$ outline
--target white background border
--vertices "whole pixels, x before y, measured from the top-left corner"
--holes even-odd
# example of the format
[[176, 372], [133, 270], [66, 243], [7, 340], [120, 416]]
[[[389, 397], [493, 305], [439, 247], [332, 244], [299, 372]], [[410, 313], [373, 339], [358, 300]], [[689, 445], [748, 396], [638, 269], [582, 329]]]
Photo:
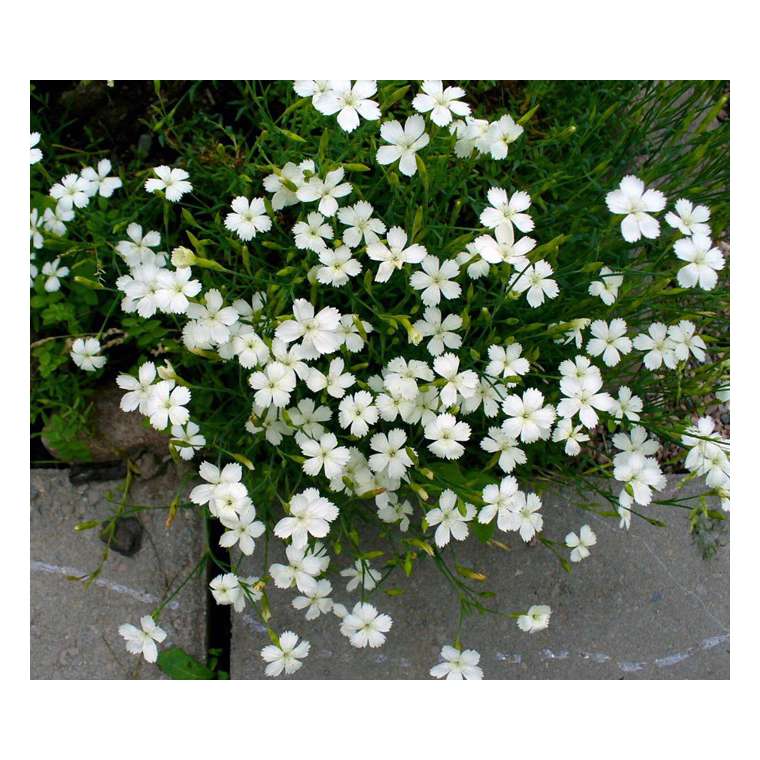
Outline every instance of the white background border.
[[[2, 614], [5, 748], [24, 757], [209, 757], [221, 754], [355, 758], [467, 757], [552, 754], [565, 758], [628, 757], [648, 748], [657, 756], [703, 757], [758, 745], [747, 717], [757, 714], [758, 505], [751, 476], [755, 454], [758, 336], [757, 133], [760, 122], [756, 79], [758, 26], [747, 11], [733, 12], [731, 3], [690, 2], [460, 3], [342, 1], [261, 3], [115, 2], [80, 0], [75, 3], [6, 4], [3, 11], [2, 74], [2, 262], [9, 270], [2, 299], [4, 366], [2, 376], [4, 531], [2, 558], [6, 592]], [[732, 82], [732, 324], [735, 350], [733, 374], [732, 655], [732, 682], [628, 682], [490, 681], [458, 687], [434, 682], [219, 682], [204, 686], [180, 682], [29, 682], [28, 634], [28, 462], [25, 444], [28, 428], [28, 325], [26, 233], [28, 175], [26, 152], [29, 79], [294, 78], [301, 77], [519, 79], [555, 78], [730, 78]]]

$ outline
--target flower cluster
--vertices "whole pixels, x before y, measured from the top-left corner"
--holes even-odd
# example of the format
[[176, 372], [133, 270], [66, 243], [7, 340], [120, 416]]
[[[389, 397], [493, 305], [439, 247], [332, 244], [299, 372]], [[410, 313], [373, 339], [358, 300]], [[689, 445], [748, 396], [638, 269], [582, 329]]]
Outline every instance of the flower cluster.
[[[504, 160], [525, 129], [507, 113], [492, 120], [476, 117], [463, 88], [428, 79], [407, 99], [408, 88], [382, 97], [374, 80], [299, 80], [292, 85], [308, 118], [336, 117], [344, 158], [370, 144], [370, 165], [329, 160], [329, 120], [317, 151], [293, 150], [307, 139], [281, 128], [289, 143], [288, 161], [260, 166], [261, 182], [246, 175], [221, 201], [209, 226], [225, 258], [207, 241], [186, 235], [194, 249], [169, 244], [174, 232], [138, 215], [124, 220], [113, 246], [120, 309], [135, 319], [169, 322], [182, 374], [149, 360], [117, 378], [124, 412], [140, 412], [156, 430], [170, 430], [169, 446], [184, 460], [205, 449], [189, 499], [221, 524], [220, 546], [230, 552], [210, 586], [215, 602], [259, 616], [272, 641], [260, 651], [267, 677], [299, 671], [312, 646], [297, 631], [275, 631], [270, 595], [282, 590], [307, 622], [328, 615], [352, 648], [381, 647], [396, 624], [375, 595], [393, 572], [409, 575], [425, 555], [441, 559], [456, 541], [492, 541], [498, 530], [550, 549], [569, 567], [589, 558], [598, 538], [589, 525], [552, 540], [552, 515], [544, 513], [544, 482], [559, 471], [558, 481], [595, 456], [623, 528], [665, 488], [660, 439], [683, 443], [686, 465], [728, 504], [729, 450], [708, 416], [676, 426], [662, 418], [657, 384], [679, 382], [708, 358], [709, 330], [698, 324], [699, 310], [659, 315], [656, 303], [644, 305], [632, 269], [617, 258], [580, 267], [558, 250], [563, 240], [541, 241], [547, 214], [540, 188], [522, 189], [511, 171], [467, 196], [472, 220], [459, 238], [420, 207], [403, 208], [406, 190], [418, 181], [428, 196], [428, 161]], [[672, 270], [659, 287], [715, 289], [725, 258], [710, 240], [709, 209], [680, 198], [664, 219], [676, 235]], [[37, 250], [44, 245], [43, 231], [58, 235], [96, 193], [107, 199], [122, 183], [102, 160], [97, 168], [66, 176], [50, 190], [56, 209], [32, 210], [30, 239]], [[654, 247], [667, 197], [628, 175], [605, 198], [627, 244]], [[159, 165], [142, 185], [167, 216], [189, 194], [205, 192], [186, 170]], [[480, 680], [480, 654], [454, 641], [429, 672], [435, 678]], [[145, 617], [141, 629], [122, 626], [128, 649], [152, 661], [164, 633]], [[106, 363], [98, 337], [77, 338], [70, 353], [78, 368], [92, 372]], [[540, 603], [513, 613], [518, 631], [533, 634], [548, 628], [552, 608]], [[384, 551], [366, 551], [357, 526], [371, 522], [402, 548], [376, 565]], [[69, 271], [58, 258], [44, 265], [45, 289], [56, 292]], [[387, 202], [360, 179], [367, 170], [387, 179], [393, 197]], [[482, 604], [467, 582], [452, 580], [469, 609]], [[249, 557], [264, 553], [266, 566], [258, 578], [243, 570]], [[275, 563], [256, 544], [265, 535], [283, 551]], [[219, 413], [197, 402], [224, 394]], [[227, 438], [208, 434], [207, 415]], [[646, 260], [646, 248], [637, 248], [630, 261]], [[464, 567], [462, 578], [480, 580], [482, 575]], [[31, 163], [41, 160], [33, 134]], [[211, 386], [195, 380], [206, 367]]]

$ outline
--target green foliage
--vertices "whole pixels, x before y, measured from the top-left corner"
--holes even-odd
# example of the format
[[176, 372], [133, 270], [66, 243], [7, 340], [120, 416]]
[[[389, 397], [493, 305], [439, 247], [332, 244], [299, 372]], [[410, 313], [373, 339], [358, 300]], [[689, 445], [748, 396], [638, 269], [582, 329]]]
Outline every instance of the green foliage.
[[[264, 521], [280, 517], [286, 496], [305, 486], [295, 449], [266, 447], [244, 430], [252, 404], [247, 372], [237, 364], [190, 353], [182, 346], [182, 321], [164, 313], [147, 320], [123, 312], [113, 283], [127, 270], [114, 249], [131, 221], [162, 232], [162, 251], [185, 245], [201, 260], [192, 270], [205, 289], [219, 288], [227, 304], [260, 291], [267, 294], [267, 336], [295, 297], [308, 297], [319, 307], [331, 305], [370, 321], [375, 330], [362, 358], [344, 353], [347, 367], [366, 362], [374, 366], [393, 358], [423, 308], [401, 276], [379, 286], [364, 256], [365, 272], [344, 289], [312, 287], [308, 277], [315, 257], [295, 249], [290, 229], [313, 205], [272, 212], [273, 231], [244, 245], [223, 226], [233, 196], [263, 196], [262, 179], [286, 162], [314, 158], [321, 174], [342, 165], [355, 188], [350, 200], [369, 200], [388, 226], [401, 225], [434, 255], [453, 257], [483, 231], [478, 219], [490, 186], [527, 190], [531, 194], [538, 244], [530, 259], [544, 258], [553, 266], [562, 296], [533, 312], [506, 290], [510, 271], [497, 269], [475, 284], [461, 276], [464, 294], [455, 306], [463, 320], [463, 367], [483, 369], [487, 345], [520, 341], [539, 381], [556, 381], [551, 373], [570, 350], [553, 342], [573, 318], [626, 319], [632, 336], [654, 319], [669, 323], [692, 318], [709, 340], [711, 361], [682, 372], [654, 374], [640, 371], [640, 355], [630, 354], [615, 371], [615, 378], [629, 378], [645, 401], [644, 425], [666, 442], [677, 441], [683, 425], [713, 405], [729, 359], [727, 265], [714, 292], [677, 288], [671, 235], [663, 223], [663, 239], [632, 246], [621, 239], [618, 220], [609, 215], [604, 196], [629, 172], [665, 191], [671, 203], [681, 196], [711, 206], [713, 238], [725, 236], [729, 222], [729, 123], [721, 115], [728, 99], [726, 82], [463, 82], [476, 116], [495, 118], [509, 111], [526, 129], [505, 160], [453, 158], [454, 136], [429, 124], [431, 144], [418, 155], [418, 173], [409, 179], [375, 162], [379, 125], [364, 123], [350, 136], [293, 92], [291, 82], [119, 82], [110, 93], [98, 82], [73, 86], [62, 95], [54, 88], [37, 84], [33, 94], [33, 127], [45, 136], [44, 172], [33, 170], [33, 202], [37, 208], [53, 206], [47, 192], [52, 180], [108, 155], [126, 185], [110, 199], [94, 199], [60, 239], [47, 236], [37, 262], [58, 256], [72, 271], [58, 293], [46, 294], [39, 276], [32, 293], [33, 377], [31, 416], [47, 418], [46, 432], [67, 452], [82, 456], [87, 402], [97, 385], [147, 359], [168, 360], [192, 386], [192, 408], [213, 453], [256, 466], [248, 489]], [[483, 468], [482, 453], [473, 444], [461, 461], [429, 463], [431, 478], [414, 471], [411, 492], [416, 515], [397, 564], [408, 576], [419, 556], [429, 554], [419, 519], [446, 487], [477, 506], [483, 486], [500, 478], [493, 462]], [[115, 346], [103, 371], [86, 375], [67, 363], [70, 337], [106, 334], [113, 329]], [[195, 191], [172, 205], [142, 189], [149, 168], [163, 163], [188, 169]], [[359, 556], [356, 524], [369, 520], [371, 501], [360, 497], [340, 505], [342, 518], [329, 537], [337, 550]], [[378, 83], [384, 119], [409, 117], [415, 86], [399, 80]], [[559, 447], [530, 446], [525, 471], [546, 482], [569, 463]], [[604, 264], [626, 276], [618, 301], [611, 308], [588, 294], [588, 283]], [[579, 472], [591, 472], [610, 462], [609, 436], [603, 435], [572, 462]], [[85, 117], [78, 101], [87, 97], [101, 100], [100, 118]], [[471, 522], [471, 530], [483, 543], [494, 539], [494, 526]], [[426, 444], [417, 432], [409, 444], [419, 451]], [[553, 542], [542, 542], [570, 570]], [[423, 346], [404, 353], [428, 359]], [[471, 580], [458, 568], [450, 575]]]
[[216, 679], [225, 680], [229, 678], [228, 674], [205, 665], [177, 645], [160, 650], [158, 655], [157, 664], [160, 670], [174, 680], [211, 680]]
[[45, 423], [42, 434], [48, 448], [64, 461], [79, 462], [91, 461], [92, 456], [89, 448], [83, 439], [86, 435], [87, 429], [87, 417], [78, 412], [76, 405], [81, 405], [81, 399], [77, 399], [73, 408], [55, 413]]

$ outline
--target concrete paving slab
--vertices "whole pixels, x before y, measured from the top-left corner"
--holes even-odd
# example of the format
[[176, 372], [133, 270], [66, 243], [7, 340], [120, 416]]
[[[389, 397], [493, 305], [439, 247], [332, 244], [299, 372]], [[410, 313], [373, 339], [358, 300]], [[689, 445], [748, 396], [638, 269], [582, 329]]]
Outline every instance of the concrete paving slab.
[[[589, 558], [575, 566], [569, 576], [544, 546], [527, 547], [513, 534], [500, 534], [513, 548], [508, 552], [483, 545], [472, 539], [455, 547], [457, 562], [487, 574], [483, 587], [497, 592], [500, 609], [521, 610], [543, 602], [553, 607], [550, 629], [531, 635], [521, 632], [512, 618], [483, 615], [469, 616], [463, 628], [463, 646], [479, 650], [486, 679], [725, 679], [729, 677], [729, 547], [723, 547], [714, 560], [703, 560], [687, 532], [687, 510], [663, 507], [650, 509], [648, 514], [668, 521], [668, 528], [656, 528], [634, 517], [630, 532], [619, 529], [615, 520], [605, 519], [573, 506], [573, 496], [554, 491], [544, 495], [544, 521], [547, 536], [562, 540], [567, 532], [589, 522], [599, 539]], [[393, 617], [394, 623], [385, 645], [379, 649], [354, 649], [338, 631], [338, 620], [331, 614], [309, 622], [289, 604], [295, 592], [271, 590], [273, 624], [278, 631], [291, 629], [311, 642], [311, 653], [293, 679], [424, 679], [437, 660], [441, 647], [456, 637], [459, 608], [457, 598], [430, 561], [420, 564], [410, 580], [399, 572], [388, 583], [406, 589], [401, 597], [373, 593], [368, 600]], [[264, 678], [264, 664], [258, 652], [269, 641], [260, 624], [249, 614], [233, 615], [231, 678], [248, 679]], [[336, 573], [349, 563], [334, 557], [330, 574], [335, 600], [350, 606], [357, 600]], [[678, 495], [701, 493], [705, 489], [692, 481]], [[260, 575], [261, 554], [257, 551], [249, 570]], [[670, 475], [667, 494], [672, 494], [679, 479]], [[365, 549], [384, 549], [379, 543]]]
[[[31, 475], [31, 679], [155, 679], [164, 677], [157, 667], [127, 653], [117, 627], [125, 621], [139, 626], [139, 618], [148, 613], [193, 568], [203, 548], [203, 525], [194, 512], [180, 512], [170, 530], [165, 528], [166, 510], [142, 511], [139, 517], [145, 529], [140, 550], [131, 558], [112, 552], [100, 576], [89, 589], [65, 577], [86, 575], [97, 567], [105, 545], [97, 538], [97, 529], [76, 534], [72, 527], [81, 521], [109, 516], [114, 508], [106, 500], [107, 491], [113, 491], [118, 500], [120, 481], [72, 485], [65, 469], [33, 469]], [[169, 633], [165, 645], [175, 643], [200, 659], [205, 659], [205, 572], [187, 585], [162, 613], [160, 625]], [[130, 494], [130, 503], [145, 505], [169, 504], [180, 482], [172, 464], [166, 472], [149, 479], [136, 479]]]

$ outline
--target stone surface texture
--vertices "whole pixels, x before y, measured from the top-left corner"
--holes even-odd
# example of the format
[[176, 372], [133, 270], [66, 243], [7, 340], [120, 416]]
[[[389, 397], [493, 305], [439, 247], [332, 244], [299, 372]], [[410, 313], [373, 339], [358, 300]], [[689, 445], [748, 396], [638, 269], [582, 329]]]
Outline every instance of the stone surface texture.
[[[473, 538], [454, 547], [457, 562], [486, 574], [487, 581], [470, 585], [498, 592], [495, 601], [503, 611], [525, 610], [532, 604], [549, 604], [553, 611], [550, 629], [533, 634], [522, 633], [510, 617], [482, 613], [468, 617], [462, 629], [463, 646], [479, 650], [486, 679], [724, 679], [729, 677], [729, 547], [722, 547], [715, 559], [704, 561], [688, 535], [688, 510], [663, 506], [641, 511], [667, 521], [668, 528], [656, 528], [634, 516], [630, 531], [620, 530], [617, 520], [603, 518], [573, 505], [577, 498], [554, 491], [544, 495], [544, 525], [547, 537], [563, 540], [566, 533], [588, 522], [599, 538], [589, 558], [573, 566], [573, 573], [566, 573], [549, 550], [542, 546], [525, 546], [515, 533], [496, 535], [511, 546], [510, 551], [483, 545]], [[457, 636], [458, 599], [431, 561], [420, 563], [409, 580], [400, 571], [387, 580], [389, 585], [406, 589], [402, 596], [390, 597], [381, 592], [371, 594], [368, 600], [395, 620], [385, 645], [378, 649], [355, 649], [339, 634], [337, 618], [331, 614], [309, 622], [289, 604], [297, 592], [272, 589], [270, 599], [276, 631], [292, 630], [309, 640], [313, 648], [303, 667], [292, 678], [317, 679], [423, 679], [439, 660], [440, 648]], [[232, 679], [263, 678], [264, 664], [258, 652], [269, 641], [260, 624], [249, 613], [233, 614]], [[357, 599], [356, 592], [348, 593], [337, 572], [349, 563], [337, 556], [330, 567], [335, 600], [351, 606]], [[704, 491], [702, 484], [691, 482], [678, 492], [679, 497]], [[670, 475], [667, 496], [673, 496], [678, 478]], [[254, 561], [250, 569], [259, 575], [261, 568]], [[384, 548], [380, 543], [365, 549]]]
[[[131, 558], [111, 552], [98, 579], [86, 590], [81, 582], [66, 579], [91, 572], [98, 566], [104, 547], [96, 529], [75, 533], [73, 525], [86, 520], [109, 517], [115, 509], [107, 494], [118, 503], [123, 481], [99, 482], [71, 485], [66, 469], [35, 469], [31, 471], [31, 678], [36, 679], [152, 679], [165, 677], [157, 668], [126, 652], [122, 638], [118, 635], [118, 625], [128, 622], [138, 626], [140, 617], [150, 613], [164, 595], [178, 584], [193, 567], [203, 551], [203, 525], [195, 512], [180, 512], [170, 529], [165, 528], [166, 510], [144, 510], [138, 516], [144, 527], [141, 549]], [[166, 644], [177, 643], [198, 658], [205, 659], [205, 572], [192, 580], [164, 611], [159, 624], [168, 632]], [[128, 503], [143, 505], [168, 505], [180, 485], [180, 479], [172, 463], [162, 472], [160, 467], [149, 479], [135, 477]]]

